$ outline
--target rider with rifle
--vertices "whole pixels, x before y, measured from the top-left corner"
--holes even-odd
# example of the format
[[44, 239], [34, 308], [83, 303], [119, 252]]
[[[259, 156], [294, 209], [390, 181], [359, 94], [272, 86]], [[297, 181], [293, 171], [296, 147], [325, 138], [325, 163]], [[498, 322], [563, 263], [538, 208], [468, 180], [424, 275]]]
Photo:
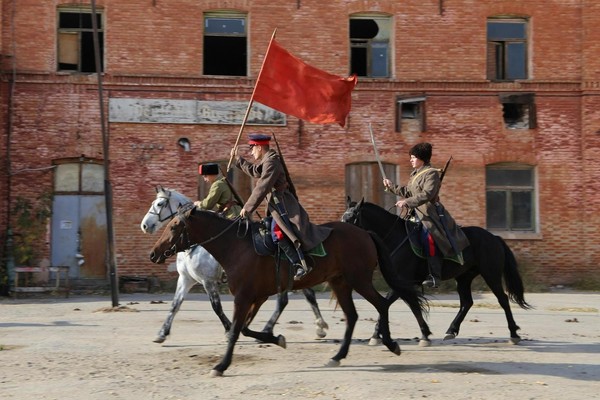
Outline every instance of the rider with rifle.
[[308, 215], [295, 196], [290, 190], [289, 178], [280, 155], [270, 147], [271, 136], [262, 134], [249, 134], [249, 141], [250, 149], [255, 162], [250, 162], [237, 154], [237, 146], [232, 149], [231, 154], [235, 161], [235, 166], [251, 177], [258, 179], [250, 196], [241, 209], [240, 216], [249, 217], [258, 207], [265, 198], [267, 203], [267, 214], [273, 216], [272, 231], [273, 239], [291, 262], [295, 281], [303, 278], [310, 270], [303, 257], [303, 251], [308, 251], [316, 247], [329, 236], [331, 229], [310, 223]]
[[469, 245], [468, 239], [456, 224], [453, 218], [439, 201], [439, 192], [442, 180], [440, 170], [431, 166], [430, 161], [432, 154], [432, 144], [425, 142], [421, 142], [412, 147], [409, 152], [412, 169], [407, 186], [398, 186], [385, 177], [383, 183], [386, 189], [403, 198], [394, 204], [400, 208], [405, 207], [414, 210], [416, 218], [423, 223], [422, 238], [428, 263], [430, 276], [422, 284], [429, 287], [437, 288], [442, 276], [442, 266], [444, 257], [456, 259], [462, 264], [462, 250]]

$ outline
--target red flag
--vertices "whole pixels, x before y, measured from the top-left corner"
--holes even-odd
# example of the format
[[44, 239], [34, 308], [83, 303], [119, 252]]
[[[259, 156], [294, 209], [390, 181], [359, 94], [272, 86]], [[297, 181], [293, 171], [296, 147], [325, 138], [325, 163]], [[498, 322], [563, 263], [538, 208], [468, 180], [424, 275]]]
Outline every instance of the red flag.
[[356, 75], [347, 78], [343, 78], [318, 69], [305, 63], [280, 46], [276, 41], [272, 40], [254, 91], [253, 99], [263, 104], [287, 114], [312, 122], [321, 124], [336, 123], [343, 127], [351, 106], [351, 93], [357, 82]]

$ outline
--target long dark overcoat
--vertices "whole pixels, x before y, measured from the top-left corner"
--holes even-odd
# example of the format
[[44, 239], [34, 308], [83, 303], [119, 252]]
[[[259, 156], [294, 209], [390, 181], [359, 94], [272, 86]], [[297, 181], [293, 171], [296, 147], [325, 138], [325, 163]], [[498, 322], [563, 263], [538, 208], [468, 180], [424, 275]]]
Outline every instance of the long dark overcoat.
[[[236, 160], [235, 165], [249, 176], [258, 179], [250, 196], [243, 207], [250, 216], [257, 209], [263, 200], [267, 200], [267, 215], [271, 215], [284, 232], [292, 241], [296, 239], [300, 241], [303, 250], [307, 251], [314, 248], [329, 236], [331, 229], [311, 223], [308, 215], [296, 198], [289, 190], [284, 168], [279, 155], [271, 148], [257, 163], [251, 163], [239, 155]], [[273, 194], [279, 200], [280, 204], [287, 213], [291, 227], [283, 220], [280, 211], [274, 203]]]
[[[460, 252], [469, 245], [469, 241], [450, 214], [439, 201], [439, 191], [441, 186], [440, 171], [429, 164], [425, 164], [420, 168], [412, 171], [407, 186], [395, 186], [391, 191], [404, 198], [407, 206], [415, 210], [418, 217], [426, 228], [430, 231], [434, 241], [444, 256], [452, 257], [456, 252]], [[456, 249], [455, 250], [449, 240], [454, 240]], [[444, 226], [439, 215], [442, 214], [444, 219]]]

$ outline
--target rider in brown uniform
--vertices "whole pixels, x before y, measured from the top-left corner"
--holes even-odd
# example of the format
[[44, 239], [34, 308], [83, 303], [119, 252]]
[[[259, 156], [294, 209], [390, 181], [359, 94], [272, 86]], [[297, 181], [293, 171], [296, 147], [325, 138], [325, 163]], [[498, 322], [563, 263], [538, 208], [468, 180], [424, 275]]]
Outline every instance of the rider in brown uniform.
[[383, 183], [386, 188], [402, 198], [395, 205], [400, 208], [405, 206], [415, 211], [416, 217], [423, 223], [423, 239], [427, 257], [430, 275], [422, 284], [431, 287], [437, 287], [442, 275], [443, 257], [452, 257], [462, 260], [462, 250], [469, 245], [468, 239], [458, 227], [452, 217], [440, 202], [438, 194], [441, 186], [440, 171], [430, 165], [430, 161], [432, 154], [432, 145], [423, 141], [412, 147], [409, 152], [411, 164], [413, 168], [407, 185], [401, 187], [394, 184], [388, 179], [384, 179]]
[[331, 232], [330, 228], [315, 225], [310, 222], [308, 215], [295, 196], [291, 193], [282, 162], [278, 154], [269, 145], [271, 136], [260, 134], [250, 134], [249, 143], [255, 163], [248, 161], [242, 157], [237, 155], [237, 148], [232, 149], [232, 154], [235, 158], [235, 166], [250, 176], [257, 179], [256, 185], [239, 214], [243, 217], [248, 217], [255, 211], [263, 200], [267, 200], [267, 213], [273, 217], [273, 236], [281, 250], [285, 253], [295, 269], [294, 279], [298, 280], [305, 276], [310, 271], [300, 254], [302, 250], [307, 251], [312, 249], [325, 240]]

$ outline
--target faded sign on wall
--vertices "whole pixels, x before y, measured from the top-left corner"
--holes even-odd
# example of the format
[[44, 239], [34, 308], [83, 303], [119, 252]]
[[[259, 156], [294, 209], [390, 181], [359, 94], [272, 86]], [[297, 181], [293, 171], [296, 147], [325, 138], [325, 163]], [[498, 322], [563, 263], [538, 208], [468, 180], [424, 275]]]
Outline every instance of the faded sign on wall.
[[[248, 103], [239, 101], [210, 101], [188, 100], [154, 99], [109, 98], [109, 122], [143, 123], [180, 124], [216, 124], [241, 125], [247, 108]], [[273, 125], [282, 126], [286, 125], [286, 115], [278, 111], [258, 103], [254, 102], [248, 116], [246, 124], [251, 125]]]

